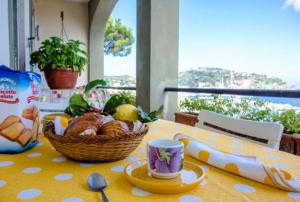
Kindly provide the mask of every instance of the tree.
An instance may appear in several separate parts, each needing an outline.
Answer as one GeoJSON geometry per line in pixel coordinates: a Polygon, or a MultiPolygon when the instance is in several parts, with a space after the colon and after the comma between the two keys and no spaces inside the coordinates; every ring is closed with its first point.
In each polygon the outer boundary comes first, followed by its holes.
{"type": "Polygon", "coordinates": [[[126,56],[130,54],[131,52],[131,47],[135,40],[132,34],[132,30],[128,27],[121,24],[121,20],[120,19],[116,19],[115,21],[110,17],[107,23],[106,28],[105,34],[104,49],[104,53],[107,55],[111,54],[114,56],[126,56]]]}

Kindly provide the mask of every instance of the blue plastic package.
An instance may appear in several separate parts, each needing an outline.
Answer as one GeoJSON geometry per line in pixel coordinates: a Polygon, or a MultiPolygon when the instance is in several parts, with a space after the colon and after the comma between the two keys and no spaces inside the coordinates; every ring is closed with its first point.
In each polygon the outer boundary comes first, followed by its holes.
{"type": "Polygon", "coordinates": [[[38,143],[39,119],[39,102],[41,78],[39,74],[32,72],[24,72],[12,70],[5,66],[0,65],[0,141],[0,153],[17,153],[22,152],[34,146],[38,143]]]}

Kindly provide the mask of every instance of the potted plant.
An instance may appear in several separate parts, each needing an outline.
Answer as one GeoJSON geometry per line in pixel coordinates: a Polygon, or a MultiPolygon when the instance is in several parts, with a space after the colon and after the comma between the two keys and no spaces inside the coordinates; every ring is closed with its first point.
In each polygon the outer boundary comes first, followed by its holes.
{"type": "Polygon", "coordinates": [[[180,106],[180,110],[179,112],[175,112],[175,122],[176,122],[192,126],[196,126],[194,125],[199,121],[198,118],[198,114],[197,112],[203,109],[207,109],[208,108],[208,104],[206,100],[196,97],[192,97],[194,98],[184,98],[184,99],[180,101],[179,108],[180,106]]]}
{"type": "Polygon", "coordinates": [[[213,99],[205,99],[198,97],[186,98],[181,101],[180,102],[179,106],[181,111],[179,112],[175,112],[175,122],[186,124],[191,126],[195,126],[195,124],[199,121],[198,119],[198,115],[199,111],[203,110],[207,110],[226,115],[233,116],[237,113],[237,109],[233,103],[233,99],[230,97],[225,97],[221,99],[219,95],[213,95],[213,99]]]}
{"type": "Polygon", "coordinates": [[[280,150],[296,154],[296,155],[300,155],[300,134],[299,136],[300,130],[300,114],[298,113],[294,110],[287,110],[282,112],[275,115],[274,117],[274,121],[276,121],[280,123],[284,126],[284,132],[282,136],[280,147],[280,150]]]}
{"type": "Polygon", "coordinates": [[[40,48],[36,51],[31,54],[30,65],[36,65],[40,71],[44,71],[45,78],[49,87],[52,89],[71,89],[75,87],[78,76],[84,69],[84,67],[87,63],[87,54],[84,50],[80,49],[81,42],[77,40],[70,40],[64,44],[63,40],[58,37],[50,37],[50,39],[43,41],[40,48]]]}

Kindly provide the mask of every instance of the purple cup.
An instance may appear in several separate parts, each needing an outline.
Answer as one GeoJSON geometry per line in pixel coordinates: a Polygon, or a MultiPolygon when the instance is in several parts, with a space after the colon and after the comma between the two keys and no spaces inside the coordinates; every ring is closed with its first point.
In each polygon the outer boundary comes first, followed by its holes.
{"type": "Polygon", "coordinates": [[[181,141],[162,139],[159,139],[155,140],[150,140],[147,145],[148,164],[148,168],[152,176],[159,178],[167,179],[174,178],[179,175],[181,171],[183,166],[184,154],[184,145],[181,141]]]}

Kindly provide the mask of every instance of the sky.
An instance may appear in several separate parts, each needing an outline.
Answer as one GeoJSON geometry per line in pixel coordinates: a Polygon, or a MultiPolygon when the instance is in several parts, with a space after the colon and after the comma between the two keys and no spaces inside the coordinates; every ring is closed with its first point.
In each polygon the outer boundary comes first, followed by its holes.
{"type": "MultiPolygon", "coordinates": [[[[201,67],[218,67],[252,73],[252,72],[265,74],[282,78],[290,84],[300,88],[300,0],[194,0],[180,0],[179,33],[179,71],[184,71],[192,68],[201,67]]],[[[121,57],[105,56],[104,64],[105,70],[105,75],[122,75],[127,74],[135,76],[135,66],[136,50],[134,43],[131,55],[127,57],[121,57]]],[[[132,28],[134,36],[136,36],[136,0],[119,0],[112,13],[113,18],[121,18],[123,24],[132,28]]]]}

